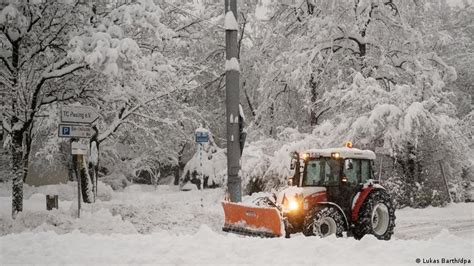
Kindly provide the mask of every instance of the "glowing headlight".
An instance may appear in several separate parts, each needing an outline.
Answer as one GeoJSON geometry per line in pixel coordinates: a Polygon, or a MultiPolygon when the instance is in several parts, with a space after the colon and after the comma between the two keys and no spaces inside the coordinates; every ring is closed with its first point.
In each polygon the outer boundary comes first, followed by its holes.
{"type": "Polygon", "coordinates": [[[294,200],[290,200],[288,206],[289,209],[291,210],[295,210],[299,208],[299,206],[298,202],[297,202],[294,200]]]}
{"type": "Polygon", "coordinates": [[[304,160],[308,160],[310,156],[310,154],[308,153],[306,153],[302,155],[302,159],[304,160]]]}

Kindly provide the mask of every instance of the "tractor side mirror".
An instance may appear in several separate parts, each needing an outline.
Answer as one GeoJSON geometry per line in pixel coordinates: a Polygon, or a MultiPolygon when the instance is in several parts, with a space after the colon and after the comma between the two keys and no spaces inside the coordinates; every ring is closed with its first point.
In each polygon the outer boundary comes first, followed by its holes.
{"type": "Polygon", "coordinates": [[[353,168],[353,164],[351,159],[347,159],[346,161],[345,159],[345,169],[348,170],[352,170],[353,168]]]}

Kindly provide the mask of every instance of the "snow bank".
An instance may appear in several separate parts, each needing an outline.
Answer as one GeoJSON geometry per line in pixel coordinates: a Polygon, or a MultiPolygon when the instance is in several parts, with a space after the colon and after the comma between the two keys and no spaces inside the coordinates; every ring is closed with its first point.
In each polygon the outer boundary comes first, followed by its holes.
{"type": "Polygon", "coordinates": [[[397,225],[395,229],[395,235],[399,238],[411,238],[428,239],[434,236],[439,232],[447,228],[450,230],[451,234],[468,239],[474,239],[474,203],[452,203],[445,207],[429,207],[422,209],[404,208],[396,211],[397,221],[397,225]]]}
{"type": "MultiPolygon", "coordinates": [[[[70,201],[60,199],[58,210],[46,211],[45,195],[41,193],[36,193],[24,199],[24,210],[15,220],[11,220],[11,196],[0,197],[0,235],[30,231],[40,232],[51,230],[61,234],[70,232],[74,230],[79,230],[84,233],[149,233],[164,230],[177,234],[186,233],[191,234],[196,232],[202,224],[207,224],[217,231],[222,227],[223,213],[220,202],[224,197],[224,191],[219,189],[208,190],[204,193],[197,191],[181,192],[177,186],[130,185],[121,192],[112,192],[110,201],[103,201],[99,200],[93,204],[82,204],[81,219],[77,219],[77,198],[70,201]]],[[[60,188],[64,185],[54,185],[60,188]]]]}
{"type": "MultiPolygon", "coordinates": [[[[107,209],[103,209],[98,206],[83,204],[81,212],[81,218],[77,219],[77,206],[68,202],[66,206],[58,210],[46,211],[37,211],[26,210],[18,214],[14,221],[10,216],[3,213],[0,217],[0,236],[9,233],[18,233],[27,231],[36,232],[43,232],[52,231],[63,234],[78,230],[83,233],[89,234],[102,233],[108,234],[112,233],[133,234],[137,233],[135,227],[128,221],[124,221],[121,216],[114,215],[107,209]]],[[[41,205],[44,205],[44,195],[40,194],[35,194],[35,198],[41,199],[41,205]]]]}
{"type": "Polygon", "coordinates": [[[193,265],[200,264],[220,264],[283,265],[287,264],[294,265],[308,264],[313,265],[324,265],[345,264],[349,262],[353,265],[414,265],[417,258],[424,259],[448,259],[459,258],[472,259],[472,242],[452,235],[446,229],[428,241],[408,240],[379,241],[372,237],[368,237],[361,240],[328,238],[324,239],[307,238],[300,235],[289,239],[266,239],[219,234],[203,224],[195,234],[174,236],[166,232],[161,232],[148,235],[125,235],[121,234],[103,235],[96,234],[92,235],[83,234],[76,231],[67,234],[59,235],[53,232],[16,234],[1,237],[2,251],[1,264],[19,263],[64,264],[74,263],[95,264],[101,263],[114,264],[185,264],[193,265]]]}
{"type": "MultiPolygon", "coordinates": [[[[43,202],[45,199],[45,195],[58,195],[60,203],[62,200],[69,201],[73,201],[77,199],[77,182],[69,182],[65,184],[61,184],[38,186],[31,186],[27,184],[24,184],[24,199],[28,199],[33,195],[38,193],[43,195],[43,202]]],[[[97,190],[98,194],[97,198],[103,201],[107,201],[111,199],[113,191],[110,186],[98,180],[98,188],[97,190]]],[[[4,183],[0,185],[0,197],[10,197],[12,193],[11,190],[11,183],[4,183]]]]}

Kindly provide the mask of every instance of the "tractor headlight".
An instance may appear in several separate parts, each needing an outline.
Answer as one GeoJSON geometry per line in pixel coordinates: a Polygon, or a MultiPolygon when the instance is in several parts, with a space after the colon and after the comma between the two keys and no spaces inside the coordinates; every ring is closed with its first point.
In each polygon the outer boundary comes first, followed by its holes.
{"type": "Polygon", "coordinates": [[[307,160],[310,158],[310,154],[309,153],[305,153],[301,156],[302,158],[302,159],[306,161],[307,160]]]}
{"type": "Polygon", "coordinates": [[[296,200],[292,199],[289,202],[288,207],[290,211],[297,210],[299,208],[299,204],[296,200]]]}

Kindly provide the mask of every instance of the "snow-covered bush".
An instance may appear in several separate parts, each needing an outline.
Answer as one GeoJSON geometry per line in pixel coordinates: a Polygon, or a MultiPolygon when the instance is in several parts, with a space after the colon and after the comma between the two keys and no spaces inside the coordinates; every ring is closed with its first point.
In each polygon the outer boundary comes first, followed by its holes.
{"type": "Polygon", "coordinates": [[[196,144],[195,152],[191,159],[185,164],[180,180],[180,184],[182,187],[185,183],[190,182],[197,185],[199,189],[202,183],[203,188],[221,186],[225,184],[225,178],[227,174],[226,168],[227,160],[226,154],[224,149],[218,147],[215,142],[212,133],[205,129],[200,129],[198,130],[208,132],[209,136],[209,141],[201,144],[196,144]]]}
{"type": "Polygon", "coordinates": [[[114,190],[122,190],[130,184],[132,184],[131,183],[124,174],[114,172],[101,178],[101,181],[108,185],[114,190]]]}

